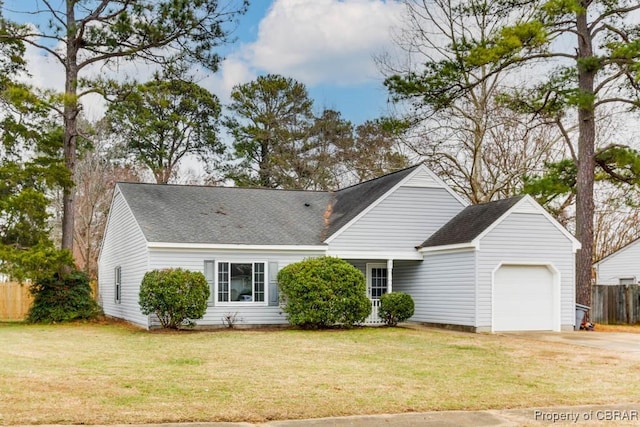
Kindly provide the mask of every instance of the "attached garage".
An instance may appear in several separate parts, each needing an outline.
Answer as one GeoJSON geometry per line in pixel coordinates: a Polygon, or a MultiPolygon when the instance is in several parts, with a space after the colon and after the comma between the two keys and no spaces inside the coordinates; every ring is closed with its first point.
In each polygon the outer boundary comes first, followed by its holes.
{"type": "Polygon", "coordinates": [[[558,330],[560,326],[560,321],[558,305],[559,301],[559,283],[557,279],[558,274],[550,266],[542,265],[523,265],[503,264],[495,271],[493,279],[493,293],[492,297],[493,305],[493,331],[517,331],[524,330],[533,331],[558,330]]]}
{"type": "MultiPolygon", "coordinates": [[[[407,274],[402,270],[400,277],[418,281],[420,286],[410,285],[406,290],[417,300],[425,302],[413,320],[429,324],[440,324],[480,332],[521,331],[551,331],[572,330],[575,319],[575,252],[581,247],[578,241],[528,195],[467,207],[422,244],[419,249],[425,258],[418,273],[407,274]]],[[[395,290],[403,290],[403,282],[396,280],[395,290]]]]}

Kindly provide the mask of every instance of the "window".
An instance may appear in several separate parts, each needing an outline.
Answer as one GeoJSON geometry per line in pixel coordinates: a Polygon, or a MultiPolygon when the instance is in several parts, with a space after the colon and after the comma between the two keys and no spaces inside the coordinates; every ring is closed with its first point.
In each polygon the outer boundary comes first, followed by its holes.
{"type": "Polygon", "coordinates": [[[217,298],[219,302],[265,302],[265,276],[266,270],[264,262],[244,263],[218,262],[217,286],[217,298]]]}
{"type": "Polygon", "coordinates": [[[619,285],[626,285],[635,284],[636,282],[635,277],[626,277],[624,278],[619,278],[619,285]]]}
{"type": "Polygon", "coordinates": [[[373,265],[369,265],[369,291],[371,299],[379,299],[383,294],[387,293],[387,267],[380,267],[373,265]]]}
{"type": "Polygon", "coordinates": [[[115,303],[120,304],[121,302],[121,287],[122,289],[121,283],[122,285],[121,278],[121,266],[116,266],[114,272],[114,279],[115,287],[114,291],[115,297],[114,296],[115,303]]]}

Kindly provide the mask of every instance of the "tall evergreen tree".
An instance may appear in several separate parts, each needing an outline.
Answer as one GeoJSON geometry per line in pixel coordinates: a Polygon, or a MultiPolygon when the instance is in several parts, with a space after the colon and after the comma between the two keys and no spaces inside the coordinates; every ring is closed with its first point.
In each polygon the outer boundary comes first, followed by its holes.
{"type": "Polygon", "coordinates": [[[68,184],[71,180],[61,156],[62,142],[62,131],[50,117],[48,105],[27,85],[16,82],[14,78],[18,71],[24,72],[22,58],[24,50],[22,43],[16,41],[9,43],[0,43],[0,109],[2,113],[0,120],[0,271],[18,280],[31,279],[36,280],[50,276],[60,269],[71,265],[70,252],[56,250],[49,234],[49,212],[51,189],[68,184]]]}
{"type": "Polygon", "coordinates": [[[241,186],[256,186],[270,188],[291,188],[290,176],[293,169],[309,148],[308,140],[313,124],[312,100],[310,99],[305,85],[292,79],[277,75],[259,76],[255,81],[235,86],[232,91],[229,109],[235,114],[226,120],[226,125],[233,138],[234,159],[238,164],[231,166],[228,176],[241,186]]]}
{"type": "Polygon", "coordinates": [[[213,169],[225,148],[218,137],[218,123],[221,108],[217,97],[190,79],[183,70],[169,70],[161,73],[156,73],[153,79],[144,83],[130,83],[119,86],[119,95],[109,106],[105,116],[116,139],[120,141],[119,146],[122,156],[128,161],[142,165],[150,170],[159,184],[165,184],[176,177],[180,163],[186,157],[190,155],[197,156],[213,169]]]}

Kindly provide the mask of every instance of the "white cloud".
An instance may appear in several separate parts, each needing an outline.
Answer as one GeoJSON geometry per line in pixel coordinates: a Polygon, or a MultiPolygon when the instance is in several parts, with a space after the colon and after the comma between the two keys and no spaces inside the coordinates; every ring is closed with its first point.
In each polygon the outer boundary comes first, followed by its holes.
{"type": "Polygon", "coordinates": [[[324,83],[348,85],[362,83],[378,78],[379,74],[372,58],[374,54],[391,47],[390,29],[403,10],[398,1],[386,0],[275,0],[264,19],[260,22],[257,41],[243,47],[243,56],[248,61],[252,68],[293,77],[310,85],[324,83]]]}
{"type": "Polygon", "coordinates": [[[251,81],[256,78],[256,74],[246,61],[242,60],[238,54],[232,54],[221,63],[218,73],[210,74],[205,78],[201,80],[197,80],[199,84],[218,96],[221,103],[226,104],[230,102],[230,93],[235,85],[245,83],[251,81]]]}
{"type": "MultiPolygon", "coordinates": [[[[277,73],[294,78],[310,86],[318,84],[349,85],[365,83],[381,79],[372,56],[392,47],[390,30],[402,12],[402,6],[396,0],[273,0],[273,3],[259,24],[256,41],[242,44],[220,64],[220,70],[212,75],[198,70],[196,77],[201,76],[200,84],[217,95],[222,103],[228,103],[233,86],[251,81],[260,73],[277,73]]],[[[29,81],[33,86],[64,91],[64,74],[62,66],[54,59],[29,46],[26,54],[32,76],[29,81]]],[[[155,68],[136,61],[124,61],[115,69],[106,69],[97,64],[83,71],[83,77],[101,74],[121,80],[128,76],[143,82],[150,78],[155,68]]],[[[106,107],[104,100],[95,94],[82,98],[85,116],[95,121],[103,115],[106,107]]]]}

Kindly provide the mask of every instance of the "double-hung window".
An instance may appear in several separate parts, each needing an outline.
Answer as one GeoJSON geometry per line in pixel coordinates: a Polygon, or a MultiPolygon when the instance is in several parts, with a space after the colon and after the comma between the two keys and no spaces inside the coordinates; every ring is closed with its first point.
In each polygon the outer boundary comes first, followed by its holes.
{"type": "Polygon", "coordinates": [[[232,262],[218,262],[217,279],[217,302],[238,302],[242,303],[257,302],[265,302],[265,280],[266,268],[264,262],[246,262],[242,263],[232,262]]]}

